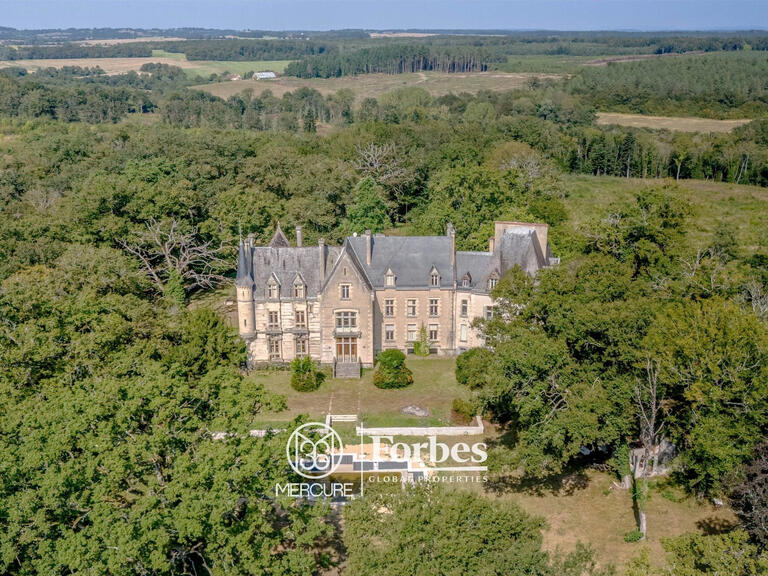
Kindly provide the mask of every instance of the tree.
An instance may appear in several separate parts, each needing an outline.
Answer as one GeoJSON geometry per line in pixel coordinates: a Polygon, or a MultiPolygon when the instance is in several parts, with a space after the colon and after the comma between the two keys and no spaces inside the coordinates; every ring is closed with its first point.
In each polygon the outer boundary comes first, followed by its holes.
{"type": "Polygon", "coordinates": [[[765,550],[768,545],[768,441],[763,440],[755,449],[753,457],[734,477],[731,482],[730,497],[731,505],[738,516],[743,527],[751,537],[752,541],[765,550]]]}
{"type": "Polygon", "coordinates": [[[755,546],[749,543],[747,533],[737,530],[732,532],[716,535],[686,534],[677,538],[667,539],[662,542],[667,555],[667,563],[669,567],[669,573],[675,576],[717,576],[727,574],[731,576],[757,576],[768,572],[768,560],[759,556],[755,546]]]}
{"type": "Polygon", "coordinates": [[[347,204],[347,215],[349,229],[361,232],[367,230],[378,232],[392,225],[382,196],[382,190],[371,177],[365,177],[356,185],[353,203],[347,204]]]}
{"type": "Polygon", "coordinates": [[[317,364],[310,357],[306,356],[293,359],[291,363],[291,387],[300,392],[310,392],[319,388],[325,378],[325,374],[319,371],[317,364]]]}
{"type": "Polygon", "coordinates": [[[427,332],[426,327],[422,324],[420,328],[419,336],[418,340],[414,342],[414,353],[415,355],[424,357],[430,355],[430,343],[427,332]]]}

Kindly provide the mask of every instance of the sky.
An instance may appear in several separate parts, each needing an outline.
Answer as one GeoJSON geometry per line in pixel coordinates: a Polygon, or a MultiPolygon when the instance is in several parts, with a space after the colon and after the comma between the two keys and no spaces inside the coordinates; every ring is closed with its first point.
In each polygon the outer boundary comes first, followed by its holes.
{"type": "Polygon", "coordinates": [[[487,29],[608,30],[713,30],[768,29],[768,0],[0,0],[0,26],[23,28],[111,27],[156,28],[191,27],[272,30],[322,30],[347,28],[386,29],[426,28],[437,29],[487,29]]]}

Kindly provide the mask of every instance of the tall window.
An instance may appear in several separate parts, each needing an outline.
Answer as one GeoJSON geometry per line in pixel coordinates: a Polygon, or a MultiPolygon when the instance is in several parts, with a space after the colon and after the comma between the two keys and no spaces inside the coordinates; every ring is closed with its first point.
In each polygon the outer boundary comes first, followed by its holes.
{"type": "Polygon", "coordinates": [[[304,310],[297,310],[295,313],[295,323],[296,327],[301,328],[306,327],[306,316],[304,310]]]}
{"type": "Polygon", "coordinates": [[[488,279],[488,289],[489,291],[494,289],[497,285],[498,281],[498,279],[494,277],[488,279]]]}
{"type": "Polygon", "coordinates": [[[471,280],[469,276],[470,275],[465,275],[462,279],[462,287],[465,288],[470,288],[471,280]]]}
{"type": "Polygon", "coordinates": [[[385,285],[388,287],[394,287],[395,285],[395,278],[394,274],[390,271],[388,271],[385,277],[385,285]]]}
{"type": "Polygon", "coordinates": [[[271,329],[279,328],[279,313],[276,311],[269,311],[268,316],[268,327],[271,329]]]}
{"type": "Polygon", "coordinates": [[[407,329],[407,340],[411,342],[416,341],[418,337],[418,333],[417,326],[416,324],[408,324],[407,329]]]}
{"type": "Polygon", "coordinates": [[[297,336],[295,342],[295,352],[296,356],[306,356],[308,349],[308,343],[306,337],[302,336],[297,336]]]}
{"type": "Polygon", "coordinates": [[[394,300],[392,299],[386,299],[385,302],[384,312],[385,316],[390,317],[394,316],[394,300]]]}
{"type": "Polygon", "coordinates": [[[394,341],[395,337],[395,329],[393,324],[389,324],[385,326],[384,340],[389,342],[394,341]]]}
{"type": "Polygon", "coordinates": [[[279,359],[281,355],[280,352],[280,338],[270,338],[268,345],[270,361],[271,360],[279,359]]]}
{"type": "Polygon", "coordinates": [[[344,284],[340,285],[340,298],[343,300],[349,300],[350,298],[350,285],[348,284],[344,284]]]}
{"type": "Polygon", "coordinates": [[[430,299],[429,302],[429,315],[433,317],[437,317],[439,312],[439,308],[438,306],[439,300],[437,299],[430,299]]]}
{"type": "Polygon", "coordinates": [[[352,329],[357,327],[357,316],[356,312],[343,311],[341,312],[337,312],[335,316],[335,325],[337,329],[352,329]]]}
{"type": "Polygon", "coordinates": [[[439,282],[440,278],[438,273],[435,269],[431,272],[430,279],[430,286],[433,287],[439,287],[439,282]]]}
{"type": "Polygon", "coordinates": [[[438,339],[438,324],[430,324],[429,327],[428,333],[428,337],[430,341],[437,341],[438,339]]]}
{"type": "Polygon", "coordinates": [[[276,283],[272,282],[268,285],[268,298],[273,299],[277,299],[278,297],[278,287],[276,283]]]}
{"type": "Polygon", "coordinates": [[[494,316],[494,307],[492,306],[487,306],[485,307],[484,308],[484,317],[487,321],[488,320],[492,319],[494,316]]]}
{"type": "Polygon", "coordinates": [[[467,340],[467,325],[463,323],[460,327],[460,341],[462,342],[466,342],[467,340]]]}
{"type": "Polygon", "coordinates": [[[296,283],[294,286],[294,290],[293,297],[299,299],[303,299],[305,296],[305,288],[303,284],[301,283],[296,283]]]}
{"type": "Polygon", "coordinates": [[[407,302],[407,316],[411,317],[415,317],[416,315],[417,308],[416,299],[408,299],[407,302]]]}
{"type": "Polygon", "coordinates": [[[467,317],[468,315],[468,300],[462,300],[461,303],[461,317],[467,317]]]}

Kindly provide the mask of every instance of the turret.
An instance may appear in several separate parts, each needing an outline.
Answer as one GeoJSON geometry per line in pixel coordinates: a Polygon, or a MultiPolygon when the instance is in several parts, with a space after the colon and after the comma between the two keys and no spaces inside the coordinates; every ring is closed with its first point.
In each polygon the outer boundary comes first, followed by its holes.
{"type": "Polygon", "coordinates": [[[252,271],[252,257],[251,250],[253,241],[251,236],[245,242],[241,241],[239,245],[238,254],[238,264],[236,282],[238,317],[238,326],[239,334],[244,337],[249,337],[254,335],[255,331],[255,305],[253,297],[253,289],[254,281],[252,271]]]}

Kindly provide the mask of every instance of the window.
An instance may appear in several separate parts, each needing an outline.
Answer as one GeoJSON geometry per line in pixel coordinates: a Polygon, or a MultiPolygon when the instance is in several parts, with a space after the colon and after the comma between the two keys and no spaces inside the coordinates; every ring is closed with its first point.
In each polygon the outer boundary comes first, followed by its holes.
{"type": "Polygon", "coordinates": [[[395,285],[395,277],[391,270],[388,270],[388,271],[385,277],[385,285],[388,287],[394,287],[395,285]]]}
{"type": "Polygon", "coordinates": [[[273,299],[277,299],[278,297],[278,287],[276,283],[272,282],[268,285],[268,298],[273,299]]]}
{"type": "Polygon", "coordinates": [[[293,297],[299,299],[303,299],[305,296],[305,288],[303,284],[299,283],[298,283],[294,285],[293,297]]]}
{"type": "Polygon", "coordinates": [[[460,341],[462,342],[466,342],[467,340],[467,325],[463,323],[460,327],[460,341]]]}
{"type": "Polygon", "coordinates": [[[488,289],[489,291],[494,289],[497,285],[498,281],[498,279],[494,277],[490,277],[488,281],[488,289]]]}
{"type": "Polygon", "coordinates": [[[308,343],[306,337],[296,337],[295,344],[295,352],[296,356],[306,356],[308,347],[307,346],[308,343]]]}
{"type": "Polygon", "coordinates": [[[273,329],[279,328],[279,315],[277,311],[269,311],[268,316],[268,328],[273,329]]]}
{"type": "Polygon", "coordinates": [[[280,338],[270,338],[268,343],[269,351],[269,356],[270,360],[274,360],[279,359],[281,355],[280,352],[280,338]]]}
{"type": "Polygon", "coordinates": [[[337,330],[352,329],[356,328],[357,326],[356,318],[357,316],[356,312],[344,311],[342,312],[337,312],[335,316],[335,325],[337,330]]]}
{"type": "Polygon", "coordinates": [[[336,351],[337,359],[344,361],[353,361],[357,360],[357,337],[336,337],[336,351]]]}
{"type": "Polygon", "coordinates": [[[411,317],[415,317],[417,312],[417,307],[416,300],[414,299],[408,299],[407,302],[407,316],[411,317]]]}
{"type": "Polygon", "coordinates": [[[433,287],[439,287],[439,283],[440,279],[438,272],[435,270],[433,270],[430,276],[430,286],[433,287]]]}
{"type": "Polygon", "coordinates": [[[468,300],[462,300],[461,303],[461,310],[460,308],[461,317],[465,317],[465,319],[468,315],[468,300]]]}
{"type": "Polygon", "coordinates": [[[483,315],[486,320],[491,320],[494,316],[494,307],[492,306],[486,306],[485,308],[484,306],[484,311],[483,315]]]}
{"type": "Polygon", "coordinates": [[[344,284],[340,285],[340,298],[343,300],[349,300],[350,298],[350,285],[348,284],[344,284]]]}
{"type": "Polygon", "coordinates": [[[435,298],[436,299],[430,299],[429,302],[429,315],[432,317],[437,317],[438,315],[439,310],[438,306],[439,300],[435,298]]]}
{"type": "Polygon", "coordinates": [[[394,341],[395,337],[395,329],[393,324],[389,324],[385,326],[385,332],[384,337],[385,341],[390,341],[388,342],[394,341]]]}
{"type": "Polygon", "coordinates": [[[462,287],[465,288],[470,288],[471,286],[471,278],[467,273],[462,279],[462,287]]]}
{"type": "Polygon", "coordinates": [[[429,325],[428,336],[429,340],[434,342],[438,340],[438,324],[431,324],[429,325]]]}
{"type": "Polygon", "coordinates": [[[394,300],[392,299],[386,299],[385,301],[384,314],[385,316],[390,317],[394,316],[394,300]]]}
{"type": "Polygon", "coordinates": [[[408,324],[407,329],[407,339],[408,341],[413,342],[417,340],[418,338],[418,334],[417,325],[415,324],[408,324]]]}
{"type": "Polygon", "coordinates": [[[244,319],[244,327],[247,327],[247,319],[244,319]]]}
{"type": "Polygon", "coordinates": [[[306,327],[306,316],[304,310],[297,310],[295,313],[295,326],[301,328],[306,327]]]}

